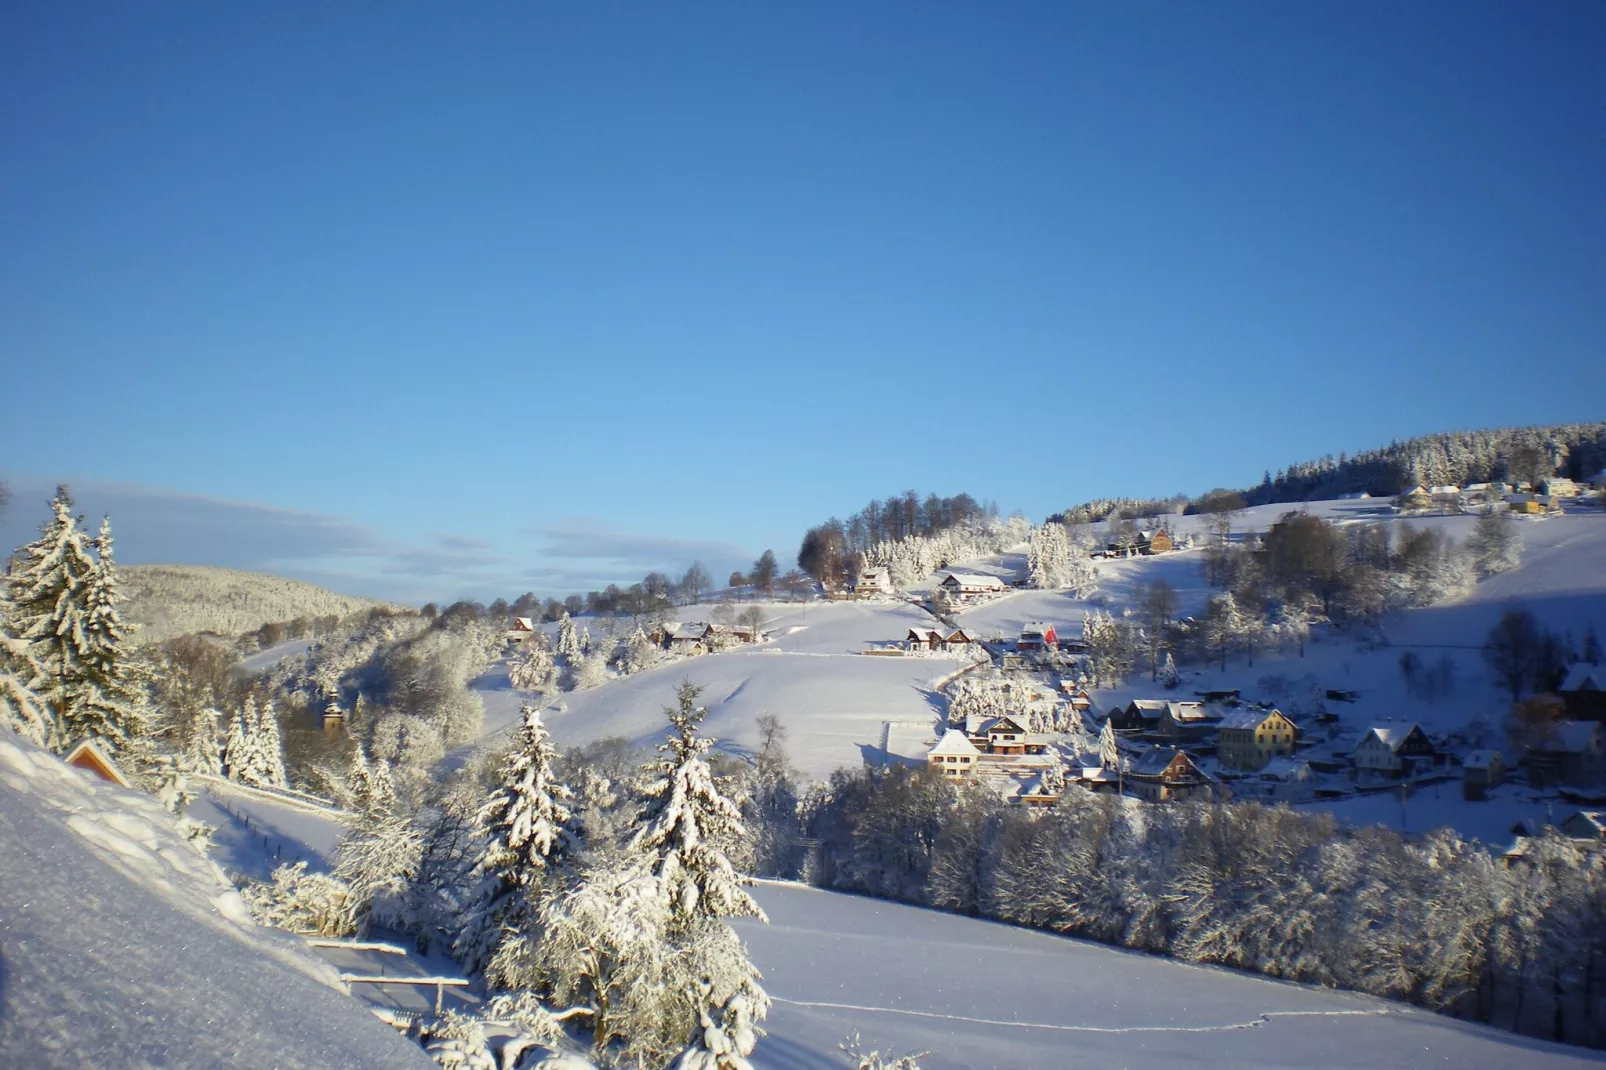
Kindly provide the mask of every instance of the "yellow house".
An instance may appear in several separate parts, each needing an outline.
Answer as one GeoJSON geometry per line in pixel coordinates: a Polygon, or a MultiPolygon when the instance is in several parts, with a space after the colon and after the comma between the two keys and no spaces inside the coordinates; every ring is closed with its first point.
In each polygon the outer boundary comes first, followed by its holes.
{"type": "Polygon", "coordinates": [[[940,770],[945,777],[960,779],[973,775],[982,752],[960,729],[949,729],[928,754],[928,762],[940,770]]]}
{"type": "Polygon", "coordinates": [[[1230,712],[1220,723],[1218,742],[1218,759],[1224,767],[1254,771],[1262,770],[1275,756],[1292,755],[1298,728],[1278,710],[1241,709],[1230,712]]]}

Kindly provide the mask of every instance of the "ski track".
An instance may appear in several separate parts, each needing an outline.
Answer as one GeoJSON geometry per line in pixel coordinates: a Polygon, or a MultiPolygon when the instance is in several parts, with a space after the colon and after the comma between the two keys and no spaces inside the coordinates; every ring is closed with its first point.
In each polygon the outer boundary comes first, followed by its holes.
{"type": "Polygon", "coordinates": [[[1265,1012],[1248,1021],[1206,1026],[1133,1026],[1129,1027],[1076,1025],[997,1020],[908,1009],[857,1005],[831,1002],[793,1000],[771,994],[770,999],[774,1002],[800,1007],[891,1014],[999,1027],[1104,1034],[1165,1033],[1213,1033],[1258,1028],[1271,1024],[1273,1018],[1328,1017],[1377,1017],[1397,1014],[1392,1009],[1361,1010],[1298,1010],[1265,1012]]]}

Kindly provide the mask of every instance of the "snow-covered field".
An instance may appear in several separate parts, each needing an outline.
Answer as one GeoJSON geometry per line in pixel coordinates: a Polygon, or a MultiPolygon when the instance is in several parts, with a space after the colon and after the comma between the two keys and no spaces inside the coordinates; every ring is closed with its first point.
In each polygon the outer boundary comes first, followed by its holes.
{"type": "Polygon", "coordinates": [[[102,783],[6,733],[0,742],[0,1066],[22,1070],[94,1067],[244,1068],[429,1067],[428,1057],[343,992],[335,971],[289,934],[257,926],[216,867],[181,839],[171,818],[152,798],[102,783]]]}
{"type": "Polygon", "coordinates": [[[1204,1066],[1242,1068],[1324,1067],[1387,1070],[1425,1067],[1556,1068],[1606,1065],[1603,1054],[1535,1041],[1365,996],[1300,986],[921,909],[798,886],[765,885],[755,892],[771,923],[736,922],[775,1002],[753,1064],[765,1070],[824,1070],[843,1066],[834,1046],[856,1031],[868,1045],[898,1052],[929,1050],[925,1070],[1088,1068],[1167,1070],[1204,1066]]]}
{"type": "MultiPolygon", "coordinates": [[[[747,753],[757,742],[756,718],[772,712],[785,722],[791,759],[807,776],[822,778],[843,765],[858,765],[872,752],[878,754],[883,723],[932,725],[941,708],[935,686],[962,666],[958,659],[942,657],[873,657],[858,653],[869,645],[902,639],[909,627],[933,623],[929,614],[903,603],[882,603],[763,603],[772,642],[712,655],[681,659],[595,689],[562,695],[564,709],[549,711],[546,722],[559,745],[570,746],[608,737],[622,737],[643,745],[658,741],[666,727],[663,712],[676,684],[685,678],[706,687],[701,700],[710,710],[704,727],[730,752],[747,753]]],[[[497,666],[475,683],[486,707],[486,731],[496,740],[515,722],[519,706],[528,697],[509,688],[505,666],[497,666]]],[[[930,731],[899,731],[911,758],[920,758],[930,731]]]]}

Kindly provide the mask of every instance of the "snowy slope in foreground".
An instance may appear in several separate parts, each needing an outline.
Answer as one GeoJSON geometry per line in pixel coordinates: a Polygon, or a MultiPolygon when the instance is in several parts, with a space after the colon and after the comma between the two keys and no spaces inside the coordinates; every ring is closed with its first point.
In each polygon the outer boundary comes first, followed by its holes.
{"type": "Polygon", "coordinates": [[[924,1070],[1080,1068],[1166,1070],[1173,1068],[1346,1067],[1388,1070],[1422,1067],[1582,1068],[1606,1066],[1606,1055],[1524,1038],[1374,998],[1290,984],[1158,958],[967,918],[798,886],[764,885],[754,891],[772,924],[736,923],[775,1003],[753,1061],[756,1070],[836,1070],[842,1066],[835,1044],[857,1030],[867,1046],[899,1052],[930,1049],[924,1070]]]}
{"type": "Polygon", "coordinates": [[[0,735],[0,1066],[47,1070],[58,1067],[290,1068],[430,1067],[428,1058],[342,991],[336,974],[287,934],[259,927],[213,865],[179,838],[170,817],[150,798],[100,783],[8,734],[0,735]]]}

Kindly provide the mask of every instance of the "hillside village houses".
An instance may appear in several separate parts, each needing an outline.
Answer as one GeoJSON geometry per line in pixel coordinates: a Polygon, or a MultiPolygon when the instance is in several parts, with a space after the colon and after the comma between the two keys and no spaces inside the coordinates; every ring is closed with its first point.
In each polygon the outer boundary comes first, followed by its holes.
{"type": "Polygon", "coordinates": [[[1381,724],[1370,727],[1355,746],[1353,761],[1357,772],[1363,775],[1368,773],[1397,778],[1418,773],[1433,765],[1437,759],[1437,750],[1418,724],[1381,724]]]}
{"type": "Polygon", "coordinates": [[[1229,711],[1218,725],[1218,758],[1223,767],[1240,770],[1257,771],[1264,769],[1272,759],[1293,754],[1298,728],[1277,709],[1262,709],[1249,708],[1229,711]]]}
{"type": "Polygon", "coordinates": [[[1132,764],[1125,774],[1127,783],[1138,796],[1150,802],[1193,799],[1212,796],[1220,790],[1217,782],[1202,770],[1185,750],[1171,747],[1154,747],[1132,764]]]}
{"type": "Polygon", "coordinates": [[[1503,782],[1507,773],[1507,766],[1501,754],[1496,750],[1483,749],[1470,752],[1463,760],[1463,798],[1469,801],[1478,801],[1486,798],[1488,790],[1503,782]]]}
{"type": "Polygon", "coordinates": [[[1003,581],[995,575],[954,572],[949,572],[936,586],[936,597],[940,602],[953,607],[975,604],[1003,593],[1007,588],[1003,581]]]}
{"type": "Polygon", "coordinates": [[[1556,693],[1563,701],[1568,718],[1576,720],[1606,721],[1606,668],[1582,662],[1571,665],[1556,693]]]}
{"type": "Polygon", "coordinates": [[[862,569],[851,585],[852,593],[857,597],[889,596],[896,593],[893,583],[890,568],[883,566],[873,566],[862,569]]]}
{"type": "Polygon", "coordinates": [[[961,628],[931,627],[913,627],[908,630],[904,643],[904,650],[911,652],[942,652],[947,653],[964,652],[973,649],[979,640],[961,628]]]}
{"type": "Polygon", "coordinates": [[[1545,739],[1530,748],[1527,757],[1529,782],[1536,787],[1556,785],[1588,786],[1598,784],[1606,770],[1606,741],[1603,737],[1602,723],[1593,721],[1561,721],[1551,726],[1545,739]]]}
{"type": "Polygon", "coordinates": [[[1024,625],[1016,644],[1016,649],[1022,653],[1033,652],[1043,653],[1058,651],[1059,641],[1054,625],[1042,622],[1031,622],[1024,625]]]}
{"type": "Polygon", "coordinates": [[[1217,730],[1223,719],[1222,713],[1199,702],[1188,701],[1180,702],[1167,701],[1162,709],[1154,730],[1163,741],[1170,743],[1196,743],[1205,741],[1217,730]]]}

